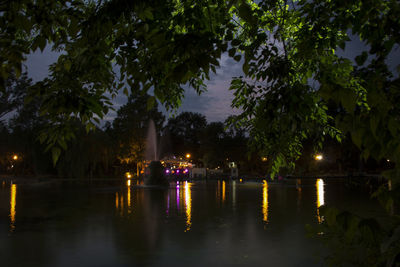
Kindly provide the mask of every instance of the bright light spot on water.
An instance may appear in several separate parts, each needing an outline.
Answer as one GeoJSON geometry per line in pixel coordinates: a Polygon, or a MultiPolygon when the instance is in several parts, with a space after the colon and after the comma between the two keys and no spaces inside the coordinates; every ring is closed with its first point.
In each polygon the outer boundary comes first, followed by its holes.
{"type": "Polygon", "coordinates": [[[225,202],[226,194],[226,182],[224,181],[222,181],[222,201],[225,202]]]}
{"type": "Polygon", "coordinates": [[[267,181],[264,180],[263,185],[263,199],[262,208],[263,220],[264,222],[268,222],[268,185],[267,181]]]}
{"type": "Polygon", "coordinates": [[[323,179],[317,179],[316,183],[317,193],[317,208],[325,204],[324,197],[324,183],[323,179]]]}
{"type": "Polygon", "coordinates": [[[130,183],[127,189],[127,197],[128,213],[132,212],[131,211],[131,190],[130,183]]]}
{"type": "Polygon", "coordinates": [[[17,186],[16,184],[12,184],[11,187],[10,208],[10,231],[14,231],[15,227],[16,209],[16,202],[17,186]]]}
{"type": "Polygon", "coordinates": [[[188,183],[186,180],[184,190],[185,188],[185,198],[186,216],[186,228],[185,232],[190,230],[192,222],[191,221],[191,208],[192,204],[191,191],[191,183],[188,183]]]}
{"type": "Polygon", "coordinates": [[[324,183],[323,179],[317,179],[316,183],[317,199],[317,214],[318,222],[321,223],[322,223],[324,219],[323,216],[320,216],[319,209],[319,208],[325,204],[324,197],[324,183]]]}

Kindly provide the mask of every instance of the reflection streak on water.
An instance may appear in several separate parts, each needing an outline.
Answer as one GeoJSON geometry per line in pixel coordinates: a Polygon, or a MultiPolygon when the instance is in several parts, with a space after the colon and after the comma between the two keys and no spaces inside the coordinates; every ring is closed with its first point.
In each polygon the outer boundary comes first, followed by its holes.
{"type": "Polygon", "coordinates": [[[127,201],[128,209],[128,213],[131,213],[131,188],[128,184],[127,193],[127,201]]]}
{"type": "Polygon", "coordinates": [[[166,211],[167,217],[169,215],[170,203],[170,195],[168,192],[167,199],[167,207],[166,211]]]}
{"type": "Polygon", "coordinates": [[[15,227],[16,208],[16,202],[17,186],[16,184],[12,184],[11,187],[10,208],[10,231],[14,231],[15,227]]]}
{"type": "Polygon", "coordinates": [[[180,206],[180,186],[178,181],[177,180],[176,191],[176,197],[177,209],[179,212],[180,206]]]}
{"type": "Polygon", "coordinates": [[[226,194],[225,195],[226,191],[226,182],[224,181],[222,181],[222,202],[225,202],[225,198],[226,194]]]}
{"type": "Polygon", "coordinates": [[[263,220],[264,222],[268,222],[268,185],[267,181],[264,180],[263,183],[263,201],[262,208],[263,220]]]}
{"type": "Polygon", "coordinates": [[[321,223],[324,221],[323,216],[320,216],[319,212],[319,208],[323,205],[325,204],[324,197],[324,183],[323,179],[317,179],[316,183],[317,201],[317,214],[318,222],[321,223]]]}
{"type": "Polygon", "coordinates": [[[118,192],[116,192],[115,204],[117,211],[119,207],[119,197],[118,192]]]}
{"type": "Polygon", "coordinates": [[[186,180],[185,185],[185,198],[186,216],[186,228],[185,232],[190,230],[192,222],[191,221],[191,208],[192,204],[191,191],[191,183],[188,183],[186,180]]]}

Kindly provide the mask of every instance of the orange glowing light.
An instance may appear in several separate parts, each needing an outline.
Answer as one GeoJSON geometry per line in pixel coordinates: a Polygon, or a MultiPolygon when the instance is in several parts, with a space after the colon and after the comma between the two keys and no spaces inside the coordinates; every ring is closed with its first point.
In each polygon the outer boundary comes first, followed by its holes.
{"type": "Polygon", "coordinates": [[[9,214],[10,220],[10,231],[14,231],[15,227],[16,209],[16,202],[17,186],[16,184],[12,184],[11,186],[11,190],[10,207],[10,216],[9,214]]]}
{"type": "Polygon", "coordinates": [[[13,160],[18,160],[18,155],[13,155],[12,159],[13,157],[13,160]]]}
{"type": "Polygon", "coordinates": [[[188,160],[191,156],[192,155],[188,153],[187,155],[186,153],[186,158],[188,158],[188,160]]]}
{"type": "Polygon", "coordinates": [[[323,159],[323,155],[322,154],[319,154],[315,155],[314,159],[318,161],[322,160],[323,159]]]}

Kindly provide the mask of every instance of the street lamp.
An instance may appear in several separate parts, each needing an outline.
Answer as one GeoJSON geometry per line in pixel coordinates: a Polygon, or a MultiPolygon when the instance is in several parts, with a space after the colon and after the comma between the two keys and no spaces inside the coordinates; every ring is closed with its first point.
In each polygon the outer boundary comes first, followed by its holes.
{"type": "Polygon", "coordinates": [[[314,158],[316,161],[321,161],[323,159],[323,155],[321,154],[316,154],[314,158]]]}
{"type": "Polygon", "coordinates": [[[13,160],[18,160],[18,155],[14,154],[12,157],[13,160]]]}
{"type": "Polygon", "coordinates": [[[191,154],[187,153],[186,156],[186,157],[188,160],[191,156],[191,154]]]}

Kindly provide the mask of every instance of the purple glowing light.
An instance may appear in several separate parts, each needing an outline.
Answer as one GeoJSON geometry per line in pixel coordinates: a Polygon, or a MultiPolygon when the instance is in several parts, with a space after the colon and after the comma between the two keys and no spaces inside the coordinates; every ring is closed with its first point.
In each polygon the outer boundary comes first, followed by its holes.
{"type": "Polygon", "coordinates": [[[175,173],[179,173],[179,169],[175,171],[177,172],[175,173]]]}
{"type": "Polygon", "coordinates": [[[170,172],[169,168],[168,170],[167,168],[165,171],[166,174],[169,174],[170,172]]]}
{"type": "Polygon", "coordinates": [[[187,167],[184,171],[184,173],[187,173],[188,171],[187,167]]]}

